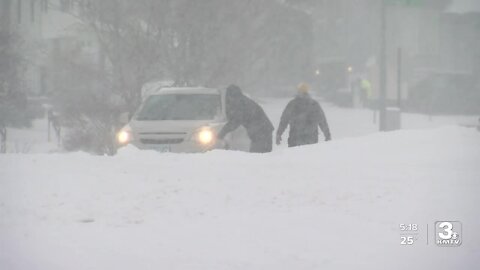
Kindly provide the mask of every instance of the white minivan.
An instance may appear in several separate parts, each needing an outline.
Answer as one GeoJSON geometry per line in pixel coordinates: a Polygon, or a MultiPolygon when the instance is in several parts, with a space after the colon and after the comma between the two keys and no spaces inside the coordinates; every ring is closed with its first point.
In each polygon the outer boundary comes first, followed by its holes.
{"type": "Polygon", "coordinates": [[[185,87],[183,88],[162,88],[146,97],[137,111],[132,117],[128,124],[121,129],[116,136],[117,142],[120,146],[131,144],[141,149],[151,149],[163,152],[203,152],[217,148],[248,151],[250,142],[245,129],[241,127],[226,136],[222,143],[218,142],[216,136],[226,122],[225,90],[199,87],[185,87]]]}

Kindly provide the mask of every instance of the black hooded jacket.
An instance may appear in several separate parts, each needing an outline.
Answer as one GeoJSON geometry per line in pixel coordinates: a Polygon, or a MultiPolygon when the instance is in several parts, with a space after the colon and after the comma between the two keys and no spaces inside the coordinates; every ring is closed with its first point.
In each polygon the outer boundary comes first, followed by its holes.
{"type": "Polygon", "coordinates": [[[262,108],[254,101],[242,94],[241,90],[237,87],[228,87],[226,95],[226,113],[228,122],[223,128],[218,135],[219,138],[223,139],[226,134],[235,130],[241,125],[245,127],[249,136],[252,141],[259,139],[267,135],[271,135],[274,128],[272,124],[262,108]]]}
{"type": "Polygon", "coordinates": [[[330,140],[331,138],[328,124],[324,113],[318,102],[313,99],[307,94],[300,94],[288,103],[282,114],[280,123],[277,132],[277,136],[281,136],[289,124],[290,128],[288,142],[289,146],[296,146],[300,145],[318,143],[318,126],[322,131],[326,140],[330,140]]]}

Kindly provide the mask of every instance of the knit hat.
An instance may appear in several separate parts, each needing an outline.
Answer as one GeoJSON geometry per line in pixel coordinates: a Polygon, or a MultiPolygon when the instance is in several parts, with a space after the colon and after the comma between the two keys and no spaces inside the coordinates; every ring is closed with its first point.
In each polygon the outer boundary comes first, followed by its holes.
{"type": "Polygon", "coordinates": [[[298,83],[297,89],[299,93],[304,93],[304,94],[309,92],[310,88],[310,86],[306,83],[300,83],[299,85],[298,83]]]}

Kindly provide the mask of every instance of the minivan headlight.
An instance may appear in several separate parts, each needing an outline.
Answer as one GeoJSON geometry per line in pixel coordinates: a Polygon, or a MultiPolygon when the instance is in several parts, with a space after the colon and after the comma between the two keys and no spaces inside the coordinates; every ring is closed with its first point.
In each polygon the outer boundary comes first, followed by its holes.
{"type": "Polygon", "coordinates": [[[196,137],[195,135],[197,141],[201,143],[203,145],[209,145],[214,143],[215,139],[215,135],[214,131],[210,128],[206,127],[207,128],[203,128],[198,131],[197,130],[196,137]]]}
{"type": "Polygon", "coordinates": [[[118,132],[116,136],[117,142],[117,143],[121,145],[125,145],[132,141],[132,137],[131,133],[125,130],[122,130],[118,132]]]}

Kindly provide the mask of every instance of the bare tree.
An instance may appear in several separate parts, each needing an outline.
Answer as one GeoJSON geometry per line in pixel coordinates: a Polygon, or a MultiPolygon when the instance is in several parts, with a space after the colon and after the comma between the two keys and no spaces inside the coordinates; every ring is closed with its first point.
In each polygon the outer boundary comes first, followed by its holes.
{"type": "Polygon", "coordinates": [[[27,127],[31,125],[32,115],[28,114],[26,90],[24,82],[24,78],[25,68],[21,50],[21,41],[18,35],[13,32],[5,31],[0,31],[0,152],[6,152],[7,127],[27,127]]]}
{"type": "MultiPolygon", "coordinates": [[[[84,0],[74,3],[71,13],[82,21],[84,25],[90,29],[98,41],[104,61],[97,65],[83,65],[81,69],[78,63],[56,62],[60,67],[68,65],[70,71],[79,73],[79,79],[90,81],[100,81],[101,88],[119,99],[110,112],[125,110],[133,112],[141,101],[141,87],[148,81],[163,79],[173,79],[176,85],[203,85],[216,87],[231,83],[236,83],[246,86],[263,86],[274,83],[281,78],[285,80],[298,80],[310,60],[311,36],[310,18],[303,12],[285,5],[275,0],[236,1],[212,0],[199,1],[179,0],[141,0],[137,1],[117,0],[84,0]],[[88,79],[83,76],[95,75],[101,74],[102,78],[88,79]]],[[[76,87],[73,93],[67,91],[61,95],[63,102],[63,111],[73,119],[73,113],[68,113],[69,107],[75,108],[79,93],[87,100],[101,100],[96,95],[102,91],[93,85],[81,84],[85,89],[76,87]]],[[[101,122],[108,126],[115,126],[115,122],[89,114],[98,111],[88,106],[80,106],[78,110],[69,109],[79,115],[81,119],[90,119],[88,127],[92,127],[92,122],[101,122]]],[[[104,102],[96,105],[110,108],[111,105],[104,102]]]]}

